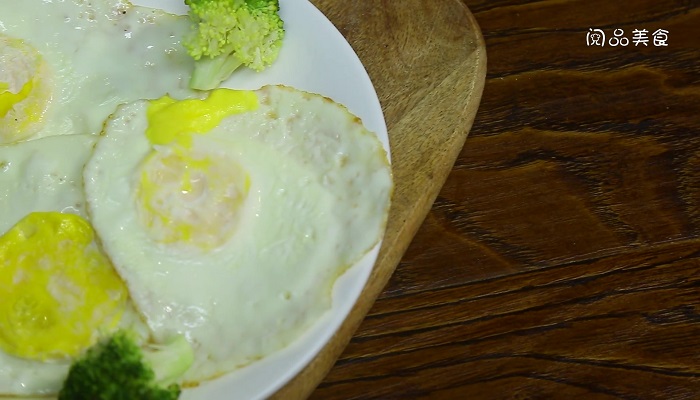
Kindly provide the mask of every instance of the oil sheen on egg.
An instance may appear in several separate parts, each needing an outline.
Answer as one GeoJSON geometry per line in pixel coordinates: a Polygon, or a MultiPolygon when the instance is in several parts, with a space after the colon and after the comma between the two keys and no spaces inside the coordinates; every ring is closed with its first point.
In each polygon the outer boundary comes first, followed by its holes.
{"type": "Polygon", "coordinates": [[[82,170],[91,153],[97,139],[96,135],[67,135],[49,137],[0,147],[0,269],[0,380],[0,395],[35,395],[56,393],[65,378],[71,360],[94,342],[100,332],[109,332],[119,327],[127,327],[146,337],[147,329],[128,299],[128,291],[107,258],[98,248],[95,233],[86,217],[82,180],[82,170]]]}
{"type": "Polygon", "coordinates": [[[187,17],[168,14],[162,11],[133,5],[124,0],[77,0],[55,1],[32,0],[16,1],[1,0],[0,5],[0,144],[51,135],[99,133],[105,118],[114,111],[117,104],[134,100],[158,98],[167,93],[175,97],[190,95],[187,85],[193,62],[178,41],[188,29],[187,17]]]}
{"type": "Polygon", "coordinates": [[[183,333],[195,348],[195,363],[184,379],[190,383],[212,378],[250,363],[288,345],[330,308],[332,285],[340,275],[378,242],[384,230],[392,188],[391,172],[384,149],[374,134],[366,130],[358,118],[327,98],[282,86],[268,86],[256,91],[215,90],[206,99],[139,101],[120,107],[109,121],[84,172],[88,211],[106,251],[129,288],[134,301],[157,338],[183,333]]]}

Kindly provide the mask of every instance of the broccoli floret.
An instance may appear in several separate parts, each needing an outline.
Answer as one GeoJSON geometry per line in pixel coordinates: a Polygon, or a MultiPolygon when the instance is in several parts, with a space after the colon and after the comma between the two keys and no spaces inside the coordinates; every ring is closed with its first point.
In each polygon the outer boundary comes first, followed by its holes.
{"type": "Polygon", "coordinates": [[[213,89],[226,79],[242,64],[259,72],[273,63],[278,56],[285,33],[282,19],[279,14],[279,0],[184,0],[190,8],[189,15],[192,22],[192,32],[182,41],[188,52],[195,60],[194,70],[190,80],[190,88],[204,90],[213,89]]]}
{"type": "Polygon", "coordinates": [[[184,336],[178,336],[166,344],[142,349],[136,342],[133,335],[124,331],[119,331],[99,342],[88,350],[84,356],[73,363],[70,368],[69,373],[58,396],[58,400],[171,400],[178,399],[182,389],[174,382],[192,365],[194,357],[192,348],[184,336]]]}

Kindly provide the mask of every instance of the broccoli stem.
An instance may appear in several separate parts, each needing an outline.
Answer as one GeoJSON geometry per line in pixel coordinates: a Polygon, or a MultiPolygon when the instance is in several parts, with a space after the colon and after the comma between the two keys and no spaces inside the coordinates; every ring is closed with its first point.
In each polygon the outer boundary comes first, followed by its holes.
{"type": "Polygon", "coordinates": [[[184,335],[177,335],[170,341],[164,344],[158,345],[151,345],[143,350],[143,359],[153,370],[155,374],[155,381],[161,385],[168,385],[173,383],[187,371],[194,361],[194,351],[184,335]]]}
{"type": "Polygon", "coordinates": [[[203,90],[208,90],[216,88],[219,84],[230,76],[242,63],[234,54],[222,54],[215,57],[208,57],[204,56],[195,63],[194,70],[190,80],[190,87],[194,89],[203,90]]]}

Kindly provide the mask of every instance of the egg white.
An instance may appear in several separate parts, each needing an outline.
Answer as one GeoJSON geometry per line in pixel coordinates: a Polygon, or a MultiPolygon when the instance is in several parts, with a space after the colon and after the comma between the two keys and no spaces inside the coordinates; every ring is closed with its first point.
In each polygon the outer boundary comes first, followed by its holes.
{"type": "Polygon", "coordinates": [[[167,337],[174,333],[184,333],[195,348],[195,362],[183,380],[193,383],[212,378],[259,359],[289,344],[330,308],[332,286],[337,277],[377,243],[383,232],[392,187],[390,170],[384,150],[377,138],[343,107],[323,97],[284,87],[272,86],[256,91],[261,106],[256,110],[228,117],[209,133],[194,136],[193,150],[241,166],[249,174],[250,186],[247,198],[239,211],[239,222],[234,234],[216,249],[199,251],[183,243],[160,243],[139,218],[138,200],[140,168],[154,148],[144,135],[148,102],[140,101],[121,107],[107,123],[105,131],[85,169],[85,187],[89,213],[106,251],[129,287],[135,303],[146,319],[155,336],[167,337]]]}
{"type": "Polygon", "coordinates": [[[93,135],[70,135],[43,138],[36,140],[0,146],[0,236],[26,215],[36,211],[48,211],[67,212],[86,217],[82,178],[82,170],[92,152],[97,136],[93,135]]]}
{"type": "MultiPolygon", "coordinates": [[[[91,154],[98,137],[94,135],[68,135],[48,137],[9,145],[0,145],[0,237],[20,220],[32,212],[58,212],[76,214],[86,218],[85,202],[82,171],[91,154]]],[[[0,350],[0,397],[4,395],[34,395],[55,394],[60,388],[66,376],[71,360],[57,361],[42,361],[23,359],[6,353],[0,350]]],[[[125,311],[121,325],[137,331],[145,339],[148,335],[148,331],[137,311],[130,304],[125,311]]],[[[46,249],[35,249],[37,253],[46,249]]]]}
{"type": "MultiPolygon", "coordinates": [[[[48,82],[48,103],[43,117],[42,128],[35,132],[0,135],[0,144],[52,135],[76,133],[99,133],[105,118],[121,103],[138,99],[159,97],[168,92],[174,97],[185,96],[191,93],[187,85],[193,62],[179,42],[188,28],[188,17],[171,15],[159,10],[136,6],[124,0],[71,0],[53,1],[31,0],[16,1],[2,0],[0,4],[0,35],[20,40],[37,51],[47,66],[36,75],[37,85],[48,82]]],[[[0,68],[10,71],[23,68],[18,57],[4,59],[0,57],[0,68]]]]}

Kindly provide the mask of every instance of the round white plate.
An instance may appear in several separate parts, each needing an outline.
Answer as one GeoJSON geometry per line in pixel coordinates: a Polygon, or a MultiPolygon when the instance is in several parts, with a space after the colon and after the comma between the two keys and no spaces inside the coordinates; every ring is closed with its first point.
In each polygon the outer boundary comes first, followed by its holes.
{"type": "MultiPolygon", "coordinates": [[[[387,130],[380,104],[373,86],[357,55],[343,37],[326,17],[307,0],[280,0],[281,16],[285,23],[286,37],[278,59],[273,66],[260,73],[245,69],[238,70],[223,86],[240,89],[255,89],[268,84],[284,84],[303,90],[324,95],[344,105],[354,114],[361,118],[367,128],[375,132],[389,155],[389,144],[387,130]]],[[[333,293],[333,307],[305,335],[288,347],[247,367],[240,369],[213,381],[203,383],[200,387],[183,391],[182,400],[249,399],[260,399],[270,396],[303,369],[330,339],[353,307],[371,272],[379,250],[379,244],[337,280],[333,293]]],[[[163,0],[132,0],[133,4],[163,9],[171,13],[185,14],[187,9],[183,1],[163,0]]]]}

